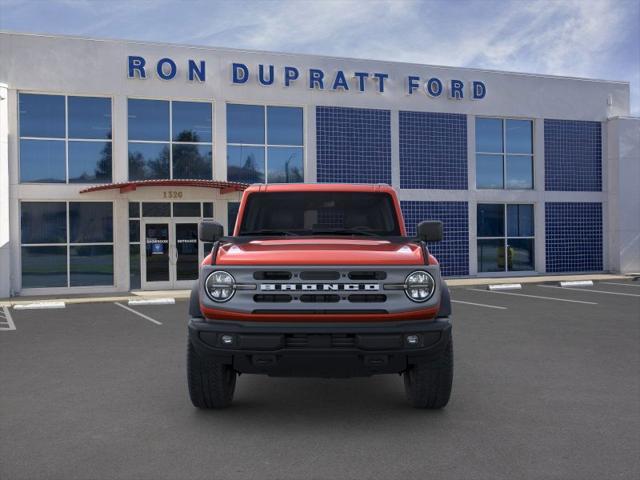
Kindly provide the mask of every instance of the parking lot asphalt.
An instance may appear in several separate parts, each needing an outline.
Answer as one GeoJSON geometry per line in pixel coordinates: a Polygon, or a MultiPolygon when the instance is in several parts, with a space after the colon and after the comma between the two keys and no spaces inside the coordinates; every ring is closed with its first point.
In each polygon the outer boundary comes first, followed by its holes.
{"type": "Polygon", "coordinates": [[[401,378],[394,375],[342,380],[273,378],[245,375],[239,377],[234,406],[220,411],[200,411],[192,407],[187,395],[185,367],[187,307],[182,299],[174,305],[130,307],[133,312],[113,303],[67,305],[66,309],[21,311],[0,309],[0,479],[426,479],[638,479],[640,470],[640,282],[620,280],[577,289],[528,284],[518,291],[495,293],[481,286],[452,288],[455,364],[453,393],[449,405],[442,411],[413,410],[405,401],[401,378]]]}

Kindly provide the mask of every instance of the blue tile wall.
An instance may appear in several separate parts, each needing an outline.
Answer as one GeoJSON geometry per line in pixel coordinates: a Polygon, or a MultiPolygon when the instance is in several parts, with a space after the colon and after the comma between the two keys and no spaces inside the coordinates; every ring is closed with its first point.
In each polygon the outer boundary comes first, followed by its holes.
{"type": "Polygon", "coordinates": [[[546,220],[546,272],[568,272],[599,271],[603,270],[603,246],[602,203],[553,202],[549,202],[545,204],[546,220]]]}
{"type": "Polygon", "coordinates": [[[469,240],[468,217],[468,202],[446,201],[441,202],[425,201],[401,201],[401,206],[408,235],[415,235],[415,230],[418,223],[424,220],[441,220],[443,224],[443,240],[437,243],[429,244],[429,251],[438,258],[443,276],[464,276],[469,274],[469,240]]]}
{"type": "Polygon", "coordinates": [[[602,154],[601,123],[593,121],[577,121],[544,119],[545,166],[545,189],[549,191],[602,191],[602,154]]]}
{"type": "Polygon", "coordinates": [[[466,115],[458,114],[423,112],[399,111],[400,185],[404,189],[453,189],[466,190],[468,185],[467,174],[467,120],[466,115]]]}
{"type": "Polygon", "coordinates": [[[316,111],[317,173],[317,182],[383,183],[391,184],[391,151],[390,112],[386,110],[317,106],[316,111]]]}

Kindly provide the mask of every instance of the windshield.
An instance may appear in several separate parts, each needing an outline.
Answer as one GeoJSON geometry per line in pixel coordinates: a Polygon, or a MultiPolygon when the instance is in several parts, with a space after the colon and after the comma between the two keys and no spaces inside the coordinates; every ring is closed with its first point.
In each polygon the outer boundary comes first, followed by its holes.
{"type": "Polygon", "coordinates": [[[358,192],[275,192],[273,193],[255,193],[248,196],[240,228],[239,235],[256,236],[333,235],[346,236],[394,236],[401,235],[392,199],[388,193],[358,192]]]}

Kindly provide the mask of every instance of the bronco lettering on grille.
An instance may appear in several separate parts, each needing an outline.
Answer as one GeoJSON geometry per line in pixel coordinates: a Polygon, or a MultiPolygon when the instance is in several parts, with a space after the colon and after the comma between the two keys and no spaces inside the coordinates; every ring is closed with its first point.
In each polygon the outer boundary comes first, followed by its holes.
{"type": "Polygon", "coordinates": [[[312,283],[282,283],[276,284],[272,283],[260,284],[260,289],[263,291],[379,291],[379,284],[367,283],[368,284],[346,283],[328,283],[324,284],[312,283]]]}

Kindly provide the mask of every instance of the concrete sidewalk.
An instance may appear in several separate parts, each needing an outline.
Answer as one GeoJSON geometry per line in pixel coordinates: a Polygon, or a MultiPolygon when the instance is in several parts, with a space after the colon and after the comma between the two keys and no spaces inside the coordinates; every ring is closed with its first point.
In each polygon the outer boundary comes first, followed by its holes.
{"type": "MultiPolygon", "coordinates": [[[[96,294],[80,294],[64,296],[25,296],[0,299],[0,307],[49,301],[63,302],[69,304],[119,302],[132,300],[162,298],[189,299],[190,290],[159,290],[155,291],[135,291],[119,293],[111,293],[102,295],[96,294]]],[[[617,280],[633,278],[640,278],[639,274],[622,275],[606,274],[586,274],[582,275],[551,275],[529,276],[468,278],[460,279],[447,279],[446,283],[450,286],[464,286],[502,284],[511,283],[542,283],[566,281],[587,280],[599,281],[610,280],[617,280]]]]}

